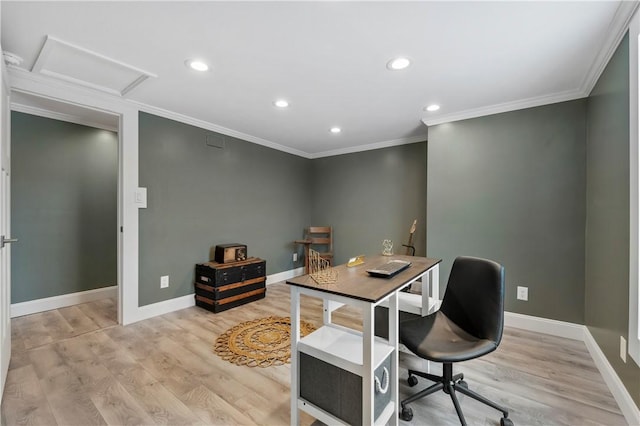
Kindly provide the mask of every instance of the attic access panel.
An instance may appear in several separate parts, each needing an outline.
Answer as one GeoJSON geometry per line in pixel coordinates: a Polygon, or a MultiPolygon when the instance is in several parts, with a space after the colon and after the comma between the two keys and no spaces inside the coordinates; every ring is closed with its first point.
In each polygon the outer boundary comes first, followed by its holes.
{"type": "Polygon", "coordinates": [[[149,77],[157,77],[156,75],[89,50],[60,40],[48,35],[43,47],[31,71],[36,72],[70,82],[120,96],[123,96],[149,77]]]}

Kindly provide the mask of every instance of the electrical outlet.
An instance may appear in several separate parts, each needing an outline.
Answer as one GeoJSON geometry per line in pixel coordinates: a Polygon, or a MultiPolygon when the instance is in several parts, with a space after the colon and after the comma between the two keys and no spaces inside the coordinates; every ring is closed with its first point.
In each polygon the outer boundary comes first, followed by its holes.
{"type": "Polygon", "coordinates": [[[298,255],[297,253],[293,253],[293,262],[296,262],[298,259],[298,255]]]}
{"type": "Polygon", "coordinates": [[[160,285],[161,288],[165,288],[169,287],[169,277],[168,275],[166,276],[161,276],[160,285]]]}
{"type": "Polygon", "coordinates": [[[627,346],[625,338],[622,336],[620,336],[620,356],[624,363],[625,362],[626,363],[627,346]]]}
{"type": "Polygon", "coordinates": [[[528,287],[518,286],[517,287],[517,299],[519,300],[528,301],[528,287]]]}

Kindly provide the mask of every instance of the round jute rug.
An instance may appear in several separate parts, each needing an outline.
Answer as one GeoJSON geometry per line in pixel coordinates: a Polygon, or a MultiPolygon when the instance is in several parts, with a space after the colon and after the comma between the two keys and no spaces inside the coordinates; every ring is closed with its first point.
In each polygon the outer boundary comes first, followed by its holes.
{"type": "MultiPolygon", "coordinates": [[[[282,365],[290,362],[290,335],[291,325],[289,317],[282,317],[272,316],[238,324],[219,336],[214,345],[214,351],[223,359],[238,365],[245,365],[251,367],[268,367],[274,365],[282,365]]],[[[313,325],[301,320],[300,329],[301,336],[305,336],[316,330],[313,325]]]]}

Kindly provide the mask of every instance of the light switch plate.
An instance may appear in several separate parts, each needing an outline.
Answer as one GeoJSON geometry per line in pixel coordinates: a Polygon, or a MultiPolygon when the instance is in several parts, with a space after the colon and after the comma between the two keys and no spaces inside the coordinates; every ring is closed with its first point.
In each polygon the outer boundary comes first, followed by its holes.
{"type": "Polygon", "coordinates": [[[528,287],[518,286],[517,287],[517,299],[519,300],[528,301],[528,287]]]}
{"type": "Polygon", "coordinates": [[[147,188],[140,187],[136,189],[135,194],[135,201],[136,205],[140,208],[147,208],[147,188]]]}

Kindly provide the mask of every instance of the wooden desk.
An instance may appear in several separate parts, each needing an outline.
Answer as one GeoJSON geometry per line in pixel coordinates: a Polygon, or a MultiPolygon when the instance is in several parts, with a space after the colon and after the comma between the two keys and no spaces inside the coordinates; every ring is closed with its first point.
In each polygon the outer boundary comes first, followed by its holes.
{"type": "Polygon", "coordinates": [[[437,270],[441,260],[397,255],[393,256],[375,256],[367,257],[364,264],[351,268],[342,265],[335,267],[338,274],[338,282],[331,284],[318,284],[307,274],[287,281],[291,288],[291,425],[299,424],[299,409],[307,412],[327,424],[340,424],[344,421],[300,397],[300,382],[299,359],[301,352],[356,375],[362,377],[362,424],[398,424],[398,292],[410,283],[437,270]],[[300,293],[324,299],[324,325],[304,338],[300,339],[300,293]],[[363,319],[363,333],[357,332],[331,323],[331,302],[352,305],[362,309],[363,319]],[[374,370],[390,357],[391,361],[388,384],[391,398],[380,414],[374,418],[374,370]],[[390,279],[370,277],[365,270],[394,259],[410,261],[412,266],[390,279]],[[389,306],[389,340],[374,337],[374,308],[384,303],[389,306]]]}

